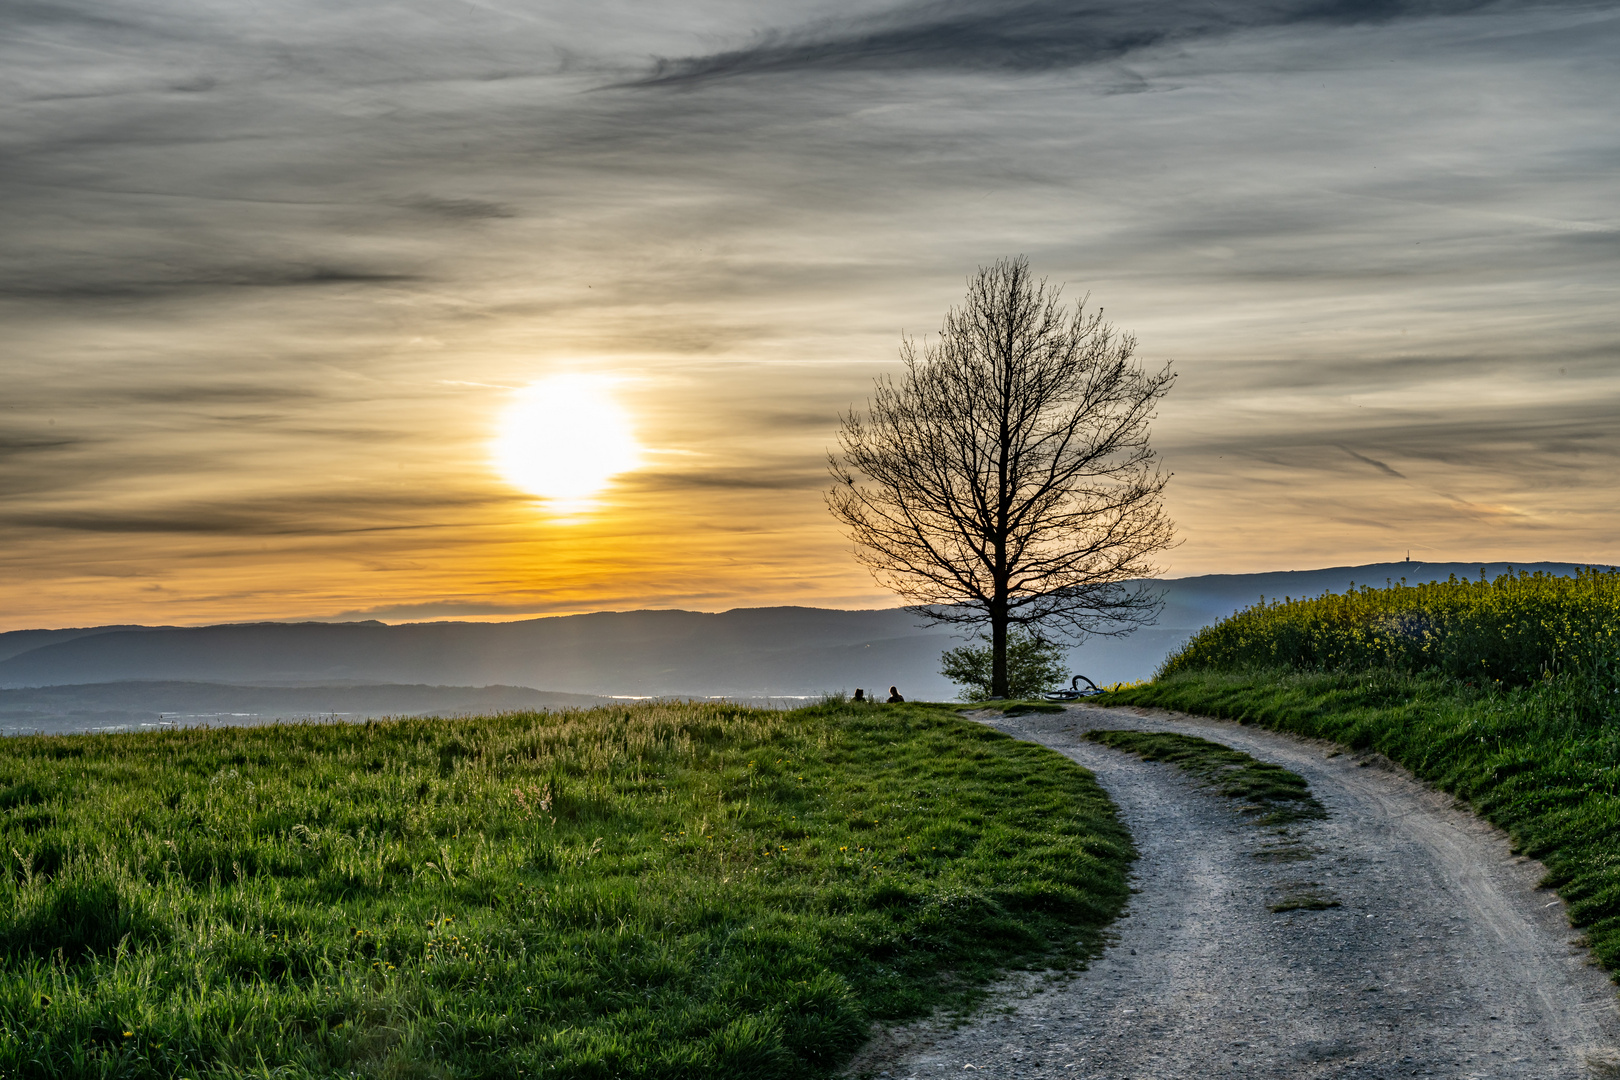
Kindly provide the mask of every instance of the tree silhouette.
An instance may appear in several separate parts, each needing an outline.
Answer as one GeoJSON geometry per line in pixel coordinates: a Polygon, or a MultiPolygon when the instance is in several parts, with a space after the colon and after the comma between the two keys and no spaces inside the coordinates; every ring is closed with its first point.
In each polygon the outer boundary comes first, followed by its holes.
{"type": "Polygon", "coordinates": [[[841,417],[839,452],[829,455],[828,507],[856,544],[856,555],[884,585],[933,622],[987,626],[992,654],[991,693],[1006,696],[1008,628],[1025,626],[1072,639],[1128,633],[1157,617],[1159,594],[1139,580],[1158,573],[1151,556],[1173,545],[1173,526],[1162,510],[1162,494],[1168,479],[1149,443],[1149,425],[1175,377],[1168,366],[1150,373],[1134,360],[1136,341],[1103,321],[1101,312],[1060,303],[1060,290],[1033,280],[1024,257],[982,266],[970,280],[965,303],[947,313],[937,342],[919,348],[910,338],[901,341],[902,377],[878,379],[865,416],[854,409],[841,417]]]}

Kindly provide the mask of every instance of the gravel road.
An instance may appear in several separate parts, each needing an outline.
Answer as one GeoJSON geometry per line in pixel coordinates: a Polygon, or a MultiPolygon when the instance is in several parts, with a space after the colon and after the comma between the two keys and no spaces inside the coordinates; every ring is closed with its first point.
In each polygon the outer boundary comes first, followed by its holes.
{"type": "Polygon", "coordinates": [[[1066,982],[1026,975],[1010,978],[988,1007],[961,1027],[934,1021],[878,1034],[850,1071],[921,1080],[943,1076],[1106,1078],[1112,1080],[1448,1077],[1555,1079],[1620,1075],[1620,1013],[1609,977],[1589,963],[1555,893],[1537,887],[1541,864],[1511,854],[1503,834],[1379,758],[1358,757],[1329,746],[1220,721],[1150,710],[1076,706],[1061,714],[978,718],[1010,735],[1048,745],[1090,769],[1120,808],[1140,851],[1128,915],[1117,924],[1118,939],[1089,969],[1066,982]],[[1174,765],[1152,763],[1080,739],[1087,728],[1166,730],[1202,736],[1290,768],[1307,779],[1330,818],[1283,831],[1247,824],[1231,801],[1200,788],[1174,765]],[[1335,907],[1274,913],[1269,907],[1290,899],[1339,904],[1335,907]]]}

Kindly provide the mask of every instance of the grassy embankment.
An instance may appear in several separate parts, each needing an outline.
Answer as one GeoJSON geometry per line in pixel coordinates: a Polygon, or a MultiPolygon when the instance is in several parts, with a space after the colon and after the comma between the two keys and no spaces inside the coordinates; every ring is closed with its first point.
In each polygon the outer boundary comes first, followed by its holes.
{"type": "MultiPolygon", "coordinates": [[[[1199,737],[1173,733],[1132,730],[1090,729],[1084,735],[1088,740],[1137,755],[1146,760],[1174,764],[1224,796],[1237,801],[1253,826],[1275,826],[1274,836],[1282,841],[1252,854],[1269,862],[1298,862],[1313,859],[1315,853],[1309,846],[1298,843],[1300,833],[1286,828],[1327,817],[1326,809],[1311,793],[1306,779],[1276,764],[1259,760],[1246,753],[1199,737]]],[[[1273,913],[1325,910],[1341,906],[1340,901],[1322,892],[1321,882],[1296,882],[1287,886],[1287,893],[1268,906],[1273,913]]]]}
{"type": "Polygon", "coordinates": [[[1247,753],[1198,737],[1174,733],[1095,729],[1085,732],[1085,739],[1134,754],[1146,760],[1174,764],[1215,789],[1221,795],[1239,801],[1241,810],[1257,825],[1279,826],[1326,818],[1326,810],[1310,792],[1307,780],[1279,765],[1258,760],[1247,753]]]}
{"type": "Polygon", "coordinates": [[[1169,659],[1157,680],[1096,698],[1102,703],[1148,705],[1229,718],[1379,752],[1469,803],[1512,835],[1517,849],[1547,863],[1549,883],[1570,903],[1573,922],[1584,929],[1598,959],[1612,971],[1620,970],[1620,584],[1620,574],[1588,572],[1574,579],[1535,575],[1358,590],[1342,596],[1263,603],[1203,631],[1169,659]]]}
{"type": "Polygon", "coordinates": [[[570,714],[3,740],[0,752],[0,1075],[11,1077],[351,1076],[808,1077],[829,1075],[864,1038],[868,1024],[968,1003],[999,967],[1082,962],[1125,901],[1129,840],[1091,777],[1059,756],[925,706],[820,706],[785,714],[718,705],[650,705],[570,714]]]}

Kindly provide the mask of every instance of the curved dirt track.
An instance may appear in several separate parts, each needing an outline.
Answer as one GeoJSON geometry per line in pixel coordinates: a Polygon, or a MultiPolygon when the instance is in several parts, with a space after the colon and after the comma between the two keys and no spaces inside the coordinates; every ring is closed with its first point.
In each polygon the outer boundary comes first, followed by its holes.
{"type": "Polygon", "coordinates": [[[937,1076],[1298,1080],[1317,1077],[1577,1078],[1620,1075],[1620,1013],[1609,977],[1589,964],[1555,894],[1537,887],[1541,865],[1511,854],[1503,834],[1379,759],[1361,759],[1333,747],[1224,722],[1157,711],[1076,706],[1061,714],[979,718],[999,730],[1053,747],[1092,770],[1123,813],[1140,852],[1133,899],[1115,942],[1089,969],[1066,983],[1028,977],[1010,979],[997,1001],[956,1030],[934,1021],[878,1036],[851,1068],[896,1078],[937,1076]],[[1212,739],[1301,773],[1330,812],[1328,820],[1280,830],[1247,824],[1231,802],[1194,785],[1176,766],[1150,763],[1081,739],[1085,728],[1171,730],[1212,739]],[[1273,913],[1269,907],[1290,897],[1337,901],[1339,907],[1273,913]]]}

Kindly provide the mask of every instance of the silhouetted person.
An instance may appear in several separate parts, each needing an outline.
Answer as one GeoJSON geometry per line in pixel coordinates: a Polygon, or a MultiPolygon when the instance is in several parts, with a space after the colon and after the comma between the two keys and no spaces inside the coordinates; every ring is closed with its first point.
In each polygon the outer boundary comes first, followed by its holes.
{"type": "Polygon", "coordinates": [[[855,702],[867,702],[862,688],[856,688],[852,700],[855,702]]]}
{"type": "Polygon", "coordinates": [[[897,687],[891,685],[890,690],[890,695],[887,700],[888,703],[902,703],[906,700],[898,691],[897,687]]]}

